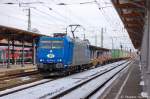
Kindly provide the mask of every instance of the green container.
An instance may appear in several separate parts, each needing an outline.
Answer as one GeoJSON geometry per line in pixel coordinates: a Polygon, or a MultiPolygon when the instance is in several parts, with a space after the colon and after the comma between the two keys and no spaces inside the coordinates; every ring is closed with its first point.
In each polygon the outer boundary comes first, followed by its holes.
{"type": "Polygon", "coordinates": [[[115,50],[112,50],[111,54],[112,58],[119,58],[124,57],[125,53],[122,51],[117,49],[113,49],[115,50]]]}

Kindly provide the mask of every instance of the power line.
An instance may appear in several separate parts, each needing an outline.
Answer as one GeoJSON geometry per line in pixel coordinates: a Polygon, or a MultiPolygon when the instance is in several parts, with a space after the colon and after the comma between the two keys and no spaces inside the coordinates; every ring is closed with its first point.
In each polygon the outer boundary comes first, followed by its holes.
{"type": "MultiPolygon", "coordinates": [[[[87,19],[86,21],[82,18],[80,16],[80,19],[77,15],[76,17],[76,14],[72,13],[72,11],[67,7],[68,6],[62,5],[66,7],[69,12],[70,13],[71,13],[75,20],[76,18],[78,22],[81,23],[82,21],[82,24],[91,26],[91,24],[87,22],[87,19]]],[[[96,1],[91,1],[94,3],[96,1]]],[[[90,2],[85,2],[88,3],[90,2]]],[[[59,0],[59,1],[60,1],[61,0],[59,0]]]]}
{"type": "MultiPolygon", "coordinates": [[[[31,10],[33,11],[32,14],[33,12],[36,13],[34,16],[39,16],[39,14],[45,17],[41,19],[44,20],[46,20],[46,22],[50,22],[53,21],[56,25],[56,22],[54,20],[50,19],[47,18],[51,18],[49,16],[51,15],[44,13],[39,10],[35,8],[31,10]],[[38,12],[35,12],[36,10],[38,12]],[[48,20],[52,20],[50,21],[48,20]]],[[[48,23],[47,23],[47,25],[53,25],[48,23]]],[[[33,19],[32,18],[32,20],[33,20],[33,19]]],[[[59,20],[59,22],[60,22],[60,21],[59,20]]]]}
{"type": "MultiPolygon", "coordinates": [[[[43,3],[42,5],[47,8],[48,8],[49,11],[53,11],[56,15],[55,17],[59,15],[61,19],[62,17],[63,21],[66,21],[68,18],[69,20],[69,18],[65,16],[54,10],[55,9],[48,6],[44,4],[46,3],[43,3]]],[[[39,0],[36,1],[41,2],[39,0]]],[[[72,21],[72,20],[71,19],[71,21],[72,21]]]]}
{"type": "Polygon", "coordinates": [[[9,15],[5,13],[1,12],[1,16],[2,15],[9,17],[16,18],[14,19],[19,19],[23,21],[27,22],[27,20],[20,17],[12,16],[9,15]]]}
{"type": "MultiPolygon", "coordinates": [[[[59,19],[45,12],[35,8],[34,6],[34,10],[35,9],[39,12],[45,15],[47,15],[48,19],[49,17],[50,16],[56,20],[57,21],[59,19]]],[[[30,17],[30,13],[28,15],[29,19],[28,17],[28,30],[31,23],[30,17]]],[[[30,4],[32,3],[28,3],[26,4],[30,4]]],[[[52,20],[52,21],[56,23],[56,22],[52,20]]],[[[31,11],[27,11],[29,12],[31,11]]],[[[45,19],[44,17],[43,19],[45,19]]],[[[41,2],[40,1],[40,3],[41,3],[41,2]]],[[[59,22],[60,22],[60,21],[59,20],[59,22]]]]}
{"type": "MultiPolygon", "coordinates": [[[[7,16],[8,18],[12,18],[18,20],[18,19],[22,21],[19,22],[25,21],[23,22],[27,23],[27,19],[24,19],[20,17],[11,16],[1,12],[1,15],[7,16]]],[[[40,26],[41,27],[49,29],[48,28],[50,27],[48,26],[53,24],[48,24],[46,26],[44,22],[43,25],[41,21],[39,24],[36,20],[32,19],[32,22],[35,23],[37,23],[35,24],[40,26]]],[[[23,24],[23,26],[24,26],[24,25],[23,24]]]]}
{"type": "Polygon", "coordinates": [[[65,22],[65,21],[54,16],[50,15],[50,14],[38,9],[35,9],[38,11],[54,19],[55,19],[55,20],[60,22],[61,21],[65,22]]]}
{"type": "MultiPolygon", "coordinates": [[[[94,4],[96,2],[94,1],[86,1],[88,2],[84,2],[72,3],[66,3],[62,2],[60,3],[54,3],[57,5],[69,6],[70,5],[81,5],[90,4],[94,4]]],[[[54,0],[52,1],[55,2],[54,0]]],[[[40,0],[36,0],[38,1],[40,0]]],[[[50,2],[50,4],[51,4],[51,3],[50,2]]]]}
{"type": "MultiPolygon", "coordinates": [[[[97,5],[98,5],[99,11],[100,11],[102,15],[109,24],[111,26],[112,23],[109,22],[111,21],[105,13],[103,9],[103,7],[101,7],[100,3],[96,0],[95,0],[97,5]]],[[[107,7],[108,6],[104,7],[107,8],[107,7]]]]}
{"type": "MultiPolygon", "coordinates": [[[[48,6],[45,5],[45,3],[41,4],[45,6],[49,9],[52,9],[50,10],[54,12],[65,19],[70,19],[72,21],[74,21],[69,18],[60,14],[60,13],[56,11],[52,8],[48,6]]],[[[84,25],[85,24],[89,26],[89,24],[91,28],[91,24],[89,22],[88,24],[86,20],[85,22],[85,20],[80,18],[76,16],[77,17],[73,17],[78,20],[78,21],[83,23],[84,21],[84,25]]],[[[71,12],[72,14],[71,10],[67,7],[66,7],[70,14],[71,12]]],[[[41,2],[39,0],[36,1],[41,2]]],[[[73,16],[75,16],[74,13],[73,16]]],[[[54,1],[53,0],[53,2],[54,2],[54,1]]],[[[94,0],[94,2],[95,2],[95,1],[94,0]]],[[[75,21],[75,23],[76,23],[76,22],[75,21]]],[[[78,22],[77,21],[77,23],[78,23],[78,22]]]]}
{"type": "MultiPolygon", "coordinates": [[[[68,10],[70,14],[71,11],[65,6],[68,10]]],[[[73,20],[72,21],[68,16],[67,19],[70,19],[72,22],[73,20]]],[[[74,16],[73,14],[72,16],[74,16]]],[[[54,1],[53,0],[53,2],[54,2],[54,1]]],[[[75,21],[75,23],[76,23],[76,22],[75,21]]],[[[78,23],[78,22],[77,21],[77,23],[78,23]]]]}
{"type": "Polygon", "coordinates": [[[46,20],[48,22],[52,22],[56,24],[56,19],[55,21],[52,19],[50,19],[50,15],[48,15],[44,13],[39,11],[40,10],[34,9],[34,13],[37,13],[34,15],[40,17],[37,15],[43,16],[42,19],[42,20],[46,20]]]}

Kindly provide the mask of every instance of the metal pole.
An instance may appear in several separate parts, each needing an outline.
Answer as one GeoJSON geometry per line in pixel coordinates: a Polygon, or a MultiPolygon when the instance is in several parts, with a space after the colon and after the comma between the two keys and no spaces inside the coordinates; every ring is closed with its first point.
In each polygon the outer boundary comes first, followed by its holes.
{"type": "Polygon", "coordinates": [[[37,64],[36,63],[36,48],[35,43],[35,39],[33,37],[32,48],[33,49],[32,52],[33,50],[32,54],[33,52],[32,57],[33,65],[37,64]]]}
{"type": "Polygon", "coordinates": [[[130,56],[131,58],[131,54],[132,50],[130,48],[130,56]]]}
{"type": "Polygon", "coordinates": [[[113,37],[111,38],[112,40],[112,49],[114,49],[113,37]]]}
{"type": "Polygon", "coordinates": [[[24,38],[22,41],[22,68],[24,65],[24,38]]]}
{"type": "Polygon", "coordinates": [[[28,12],[28,31],[32,30],[31,29],[31,9],[29,7],[28,12]]]}
{"type": "Polygon", "coordinates": [[[67,34],[67,26],[66,28],[66,36],[67,34]]]}
{"type": "Polygon", "coordinates": [[[123,56],[123,52],[122,48],[123,48],[122,44],[120,43],[121,52],[120,55],[123,56]]]}
{"type": "Polygon", "coordinates": [[[148,8],[147,12],[148,18],[148,33],[147,40],[148,38],[147,49],[148,47],[147,52],[147,61],[148,71],[150,74],[150,50],[149,52],[150,48],[150,34],[149,36],[150,30],[150,3],[149,5],[150,1],[148,0],[147,0],[148,4],[147,3],[148,8]]]}
{"type": "Polygon", "coordinates": [[[14,47],[14,40],[13,38],[12,45],[12,60],[13,66],[15,63],[15,61],[14,50],[15,52],[14,47]]]}
{"type": "Polygon", "coordinates": [[[5,63],[7,62],[6,57],[6,50],[3,50],[4,60],[4,65],[8,65],[5,63]]]}
{"type": "Polygon", "coordinates": [[[7,64],[7,68],[11,67],[10,66],[10,36],[8,34],[8,47],[7,52],[8,50],[7,56],[8,54],[7,64]]]}
{"type": "Polygon", "coordinates": [[[83,34],[84,36],[84,41],[86,39],[85,36],[85,34],[83,34]]]}
{"type": "Polygon", "coordinates": [[[97,47],[97,35],[95,33],[95,44],[97,47]]]}
{"type": "Polygon", "coordinates": [[[104,32],[102,27],[101,30],[101,46],[103,49],[103,32],[104,32]]]}
{"type": "Polygon", "coordinates": [[[4,58],[5,60],[4,56],[5,58],[4,54],[4,50],[2,48],[2,55],[3,67],[5,65],[4,60],[5,62],[4,58]]]}

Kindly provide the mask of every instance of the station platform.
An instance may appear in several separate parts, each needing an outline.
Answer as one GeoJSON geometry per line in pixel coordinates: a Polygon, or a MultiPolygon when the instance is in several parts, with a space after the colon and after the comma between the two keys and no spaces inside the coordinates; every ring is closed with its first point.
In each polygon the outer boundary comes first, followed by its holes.
{"type": "Polygon", "coordinates": [[[25,72],[32,71],[37,70],[37,69],[36,65],[30,64],[25,64],[24,66],[18,65],[10,65],[8,69],[6,66],[0,66],[0,78],[2,76],[16,74],[16,73],[25,72]]]}
{"type": "Polygon", "coordinates": [[[141,78],[141,73],[139,63],[139,59],[137,59],[131,64],[130,65],[130,66],[128,70],[121,75],[119,77],[112,85],[110,89],[109,87],[108,90],[104,96],[105,96],[104,99],[147,99],[143,97],[142,98],[141,92],[142,94],[142,85],[140,85],[141,81],[142,81],[141,78]]]}

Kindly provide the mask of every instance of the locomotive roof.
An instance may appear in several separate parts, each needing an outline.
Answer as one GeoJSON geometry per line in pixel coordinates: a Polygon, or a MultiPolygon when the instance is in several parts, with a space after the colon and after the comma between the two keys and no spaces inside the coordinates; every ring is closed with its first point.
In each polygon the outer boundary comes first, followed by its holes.
{"type": "Polygon", "coordinates": [[[45,36],[41,36],[42,40],[43,39],[56,40],[63,40],[64,38],[68,40],[69,41],[73,41],[73,39],[68,36],[58,37],[45,36]]]}

